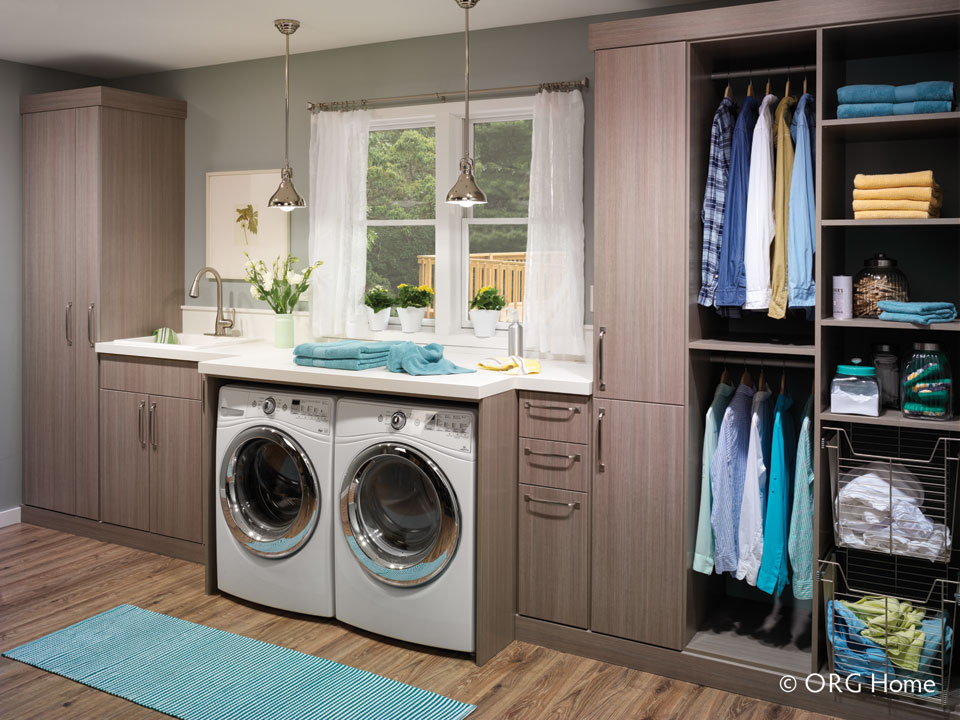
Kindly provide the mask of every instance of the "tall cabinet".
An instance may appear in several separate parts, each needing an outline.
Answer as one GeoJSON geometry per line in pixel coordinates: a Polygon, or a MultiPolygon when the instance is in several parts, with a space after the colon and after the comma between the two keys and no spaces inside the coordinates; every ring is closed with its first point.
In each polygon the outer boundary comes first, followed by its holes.
{"type": "Polygon", "coordinates": [[[185,102],[102,87],[21,97],[23,204],[23,496],[25,505],[96,520],[100,519],[98,369],[95,342],[147,334],[161,325],[179,329],[183,284],[184,182],[184,134],[185,102]]]}

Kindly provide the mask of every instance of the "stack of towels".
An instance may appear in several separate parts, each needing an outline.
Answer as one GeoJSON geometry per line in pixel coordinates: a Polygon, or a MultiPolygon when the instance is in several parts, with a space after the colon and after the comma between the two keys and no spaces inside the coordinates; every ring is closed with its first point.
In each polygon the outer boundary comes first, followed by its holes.
{"type": "Polygon", "coordinates": [[[901,86],[883,85],[850,85],[839,88],[837,94],[839,103],[837,117],[841,119],[881,116],[919,114],[950,112],[953,108],[953,83],[948,81],[930,81],[901,86]]]}
{"type": "Polygon", "coordinates": [[[357,371],[385,367],[392,372],[405,372],[412,375],[440,375],[476,372],[475,370],[460,367],[443,357],[443,347],[435,342],[422,347],[412,342],[400,341],[371,342],[351,340],[316,343],[303,343],[294,348],[294,363],[302,366],[357,371]]]}
{"type": "Polygon", "coordinates": [[[919,219],[939,217],[942,204],[942,191],[935,181],[931,170],[917,172],[874,175],[857,174],[854,180],[853,203],[854,218],[859,219],[900,218],[904,219],[915,218],[919,219]]]}
{"type": "Polygon", "coordinates": [[[885,300],[878,301],[878,307],[881,311],[879,318],[883,320],[911,323],[925,325],[950,322],[956,319],[957,311],[954,305],[948,302],[904,302],[885,300]]]}

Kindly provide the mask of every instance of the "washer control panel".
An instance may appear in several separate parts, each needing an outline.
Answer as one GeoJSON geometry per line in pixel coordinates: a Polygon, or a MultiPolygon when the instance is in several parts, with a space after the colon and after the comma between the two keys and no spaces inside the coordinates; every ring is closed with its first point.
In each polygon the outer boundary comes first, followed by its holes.
{"type": "Polygon", "coordinates": [[[471,451],[474,437],[474,416],[468,412],[440,410],[427,410],[415,408],[396,408],[384,407],[375,409],[377,423],[387,432],[400,435],[419,436],[450,449],[465,452],[471,451]]]}
{"type": "Polygon", "coordinates": [[[286,422],[309,431],[325,435],[331,434],[334,411],[334,399],[307,395],[297,395],[265,390],[235,388],[231,387],[221,390],[219,414],[223,419],[244,417],[248,419],[253,418],[273,419],[286,422]]]}

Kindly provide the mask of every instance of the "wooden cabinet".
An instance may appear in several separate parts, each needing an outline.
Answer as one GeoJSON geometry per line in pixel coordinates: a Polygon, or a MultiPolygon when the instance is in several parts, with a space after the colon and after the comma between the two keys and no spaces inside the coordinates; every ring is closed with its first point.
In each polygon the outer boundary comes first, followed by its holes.
{"type": "Polygon", "coordinates": [[[591,630],[678,650],[682,648],[684,556],[683,549],[683,408],[675,406],[594,399],[596,441],[592,490],[592,537],[591,630]]]}
{"type": "Polygon", "coordinates": [[[201,430],[201,403],[197,400],[151,396],[149,405],[150,453],[150,532],[196,542],[202,542],[202,525],[201,430]]]}
{"type": "Polygon", "coordinates": [[[686,203],[686,63],[684,42],[598,51],[596,55],[595,232],[594,338],[595,397],[683,405],[684,398],[686,286],[685,279],[686,234],[689,216],[686,203]]]}
{"type": "Polygon", "coordinates": [[[96,341],[147,334],[159,326],[179,327],[183,292],[184,102],[100,87],[21,97],[23,206],[23,496],[25,505],[96,520],[101,515],[96,341]]]}
{"type": "Polygon", "coordinates": [[[103,522],[143,530],[150,530],[150,481],[149,454],[147,448],[147,417],[149,396],[109,390],[100,390],[100,467],[101,513],[103,522]]]}

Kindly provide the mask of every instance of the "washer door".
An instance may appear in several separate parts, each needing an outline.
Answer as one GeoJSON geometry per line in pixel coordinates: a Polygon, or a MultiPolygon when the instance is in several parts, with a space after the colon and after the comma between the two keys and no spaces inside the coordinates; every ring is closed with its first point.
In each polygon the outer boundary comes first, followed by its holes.
{"type": "Polygon", "coordinates": [[[383,443],[368,448],[356,457],[343,481],[341,496],[341,522],[347,544],[360,564],[372,577],[388,585],[410,587],[425,584],[437,578],[446,568],[454,557],[460,540],[461,518],[456,496],[447,478],[432,460],[413,447],[396,443],[383,443]]]}
{"type": "Polygon", "coordinates": [[[221,507],[227,524],[236,540],[251,553],[264,557],[279,558],[289,556],[301,549],[310,538],[318,522],[320,507],[320,486],[312,463],[300,444],[285,432],[270,426],[255,426],[240,432],[228,448],[222,467],[220,482],[221,507]]]}

